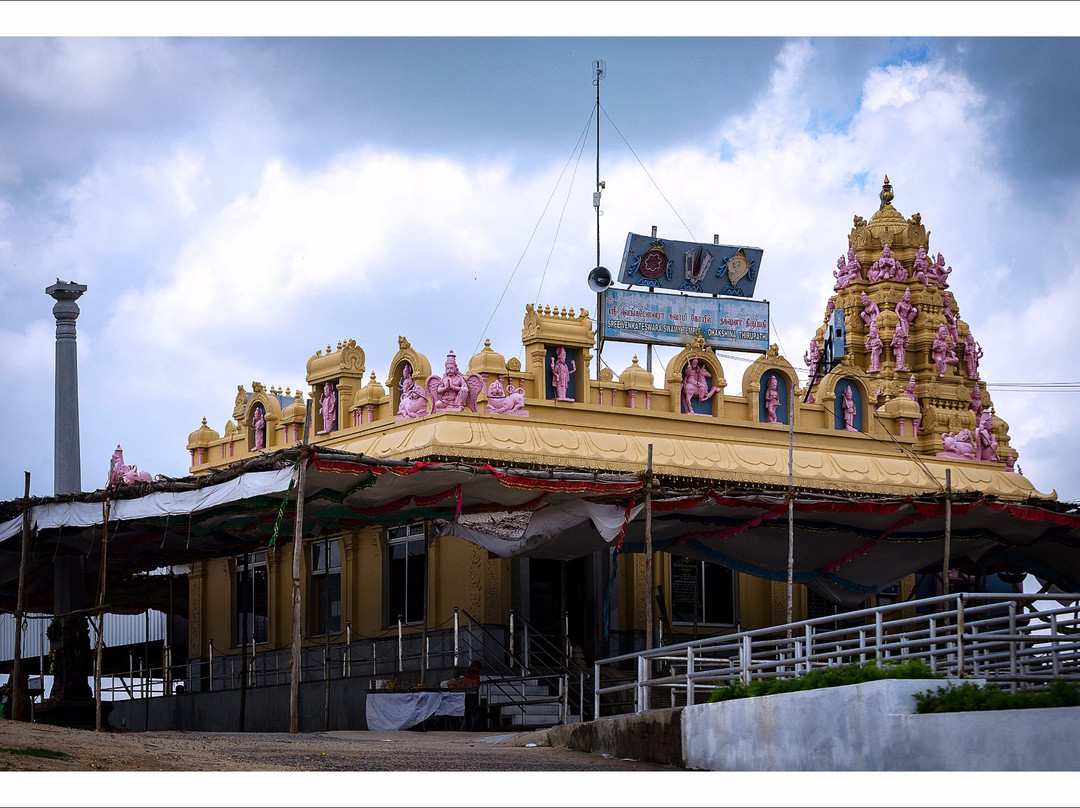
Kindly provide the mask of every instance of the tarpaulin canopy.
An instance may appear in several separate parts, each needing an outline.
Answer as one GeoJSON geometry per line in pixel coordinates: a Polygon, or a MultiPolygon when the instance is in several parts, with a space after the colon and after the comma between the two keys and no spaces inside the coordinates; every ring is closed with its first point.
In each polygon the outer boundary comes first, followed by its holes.
{"type": "MultiPolygon", "coordinates": [[[[501,557],[577,558],[599,550],[642,552],[645,546],[643,484],[639,476],[563,469],[512,469],[472,463],[387,461],[335,450],[288,448],[207,475],[125,485],[112,490],[29,500],[33,540],[26,597],[28,609],[52,609],[52,563],[58,552],[83,554],[89,602],[95,589],[103,537],[104,504],[108,500],[107,600],[118,607],[128,583],[133,598],[144,592],[143,571],[251,551],[293,540],[296,494],[293,487],[299,462],[306,462],[303,535],[309,537],[372,525],[392,525],[419,519],[432,520],[438,535],[458,535],[501,557]]],[[[946,496],[907,498],[863,497],[796,490],[793,508],[794,578],[840,603],[855,603],[911,573],[941,565],[944,554],[946,496]]],[[[653,549],[718,563],[764,578],[786,581],[788,540],[787,491],[748,487],[725,490],[670,488],[661,479],[652,499],[653,549]]],[[[968,494],[951,502],[951,557],[957,563],[978,563],[989,569],[1027,570],[1070,591],[1080,588],[1080,516],[1074,506],[1050,501],[1011,503],[968,494]]],[[[23,499],[0,504],[0,609],[12,610],[16,604],[23,499]]]]}

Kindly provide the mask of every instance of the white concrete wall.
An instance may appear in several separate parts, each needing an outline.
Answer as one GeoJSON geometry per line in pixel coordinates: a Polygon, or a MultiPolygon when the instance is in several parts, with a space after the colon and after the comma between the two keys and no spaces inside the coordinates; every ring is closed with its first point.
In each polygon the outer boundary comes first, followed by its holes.
{"type": "Polygon", "coordinates": [[[1074,748],[1080,736],[1080,707],[916,715],[914,694],[942,687],[942,680],[883,680],[875,682],[685,707],[682,717],[683,760],[687,769],[727,771],[1080,771],[1080,758],[1074,748]]]}

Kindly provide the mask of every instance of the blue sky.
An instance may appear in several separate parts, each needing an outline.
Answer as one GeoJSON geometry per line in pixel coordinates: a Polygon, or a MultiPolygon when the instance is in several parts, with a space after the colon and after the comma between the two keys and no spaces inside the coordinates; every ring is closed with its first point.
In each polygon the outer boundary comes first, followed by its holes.
{"type": "MultiPolygon", "coordinates": [[[[596,255],[593,59],[607,62],[600,92],[601,262],[616,267],[627,232],[657,231],[670,239],[752,244],[765,249],[757,294],[771,303],[772,339],[797,368],[822,315],[854,215],[872,216],[883,176],[888,173],[902,214],[922,213],[934,252],[946,256],[959,311],[986,352],[980,367],[1025,473],[1040,490],[1080,500],[1076,395],[1035,385],[1080,381],[1077,242],[1080,112],[1079,39],[1036,37],[1071,4],[990,5],[978,31],[953,4],[907,4],[895,36],[850,26],[852,4],[536,4],[314,4],[301,19],[293,4],[263,4],[254,23],[247,4],[200,7],[123,5],[75,4],[62,22],[46,19],[41,7],[13,3],[16,36],[0,37],[0,374],[10,411],[0,466],[0,500],[22,496],[24,471],[31,471],[34,495],[52,494],[54,325],[44,288],[59,278],[87,284],[78,324],[83,488],[101,487],[116,444],[142,469],[175,477],[187,472],[186,438],[202,421],[222,432],[239,383],[302,387],[308,357],[342,340],[356,339],[383,384],[400,334],[438,365],[449,349],[466,358],[489,340],[496,351],[515,356],[526,303],[595,310],[586,277],[596,255]],[[936,8],[932,37],[916,22],[936,8]]],[[[617,375],[642,347],[608,344],[603,357],[617,375]]],[[[747,363],[726,357],[723,365],[732,390],[747,363]]]]}

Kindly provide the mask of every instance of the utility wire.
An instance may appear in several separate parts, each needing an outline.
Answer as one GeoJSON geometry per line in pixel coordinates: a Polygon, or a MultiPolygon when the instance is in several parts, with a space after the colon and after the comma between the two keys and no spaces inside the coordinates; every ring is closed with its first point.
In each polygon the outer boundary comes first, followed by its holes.
{"type": "Polygon", "coordinates": [[[591,104],[589,116],[583,129],[551,192],[527,242],[506,283],[499,298],[492,311],[477,342],[473,352],[479,351],[481,344],[494,317],[502,303],[506,293],[527,252],[565,174],[568,167],[573,160],[576,151],[580,160],[580,154],[584,147],[586,133],[593,119],[594,110],[591,104]]]}
{"type": "Polygon", "coordinates": [[[615,130],[633,155],[660,195],[668,205],[690,235],[693,241],[698,241],[697,237],[662,191],[639,157],[610,117],[604,108],[601,105],[601,109],[609,122],[615,130]]]}

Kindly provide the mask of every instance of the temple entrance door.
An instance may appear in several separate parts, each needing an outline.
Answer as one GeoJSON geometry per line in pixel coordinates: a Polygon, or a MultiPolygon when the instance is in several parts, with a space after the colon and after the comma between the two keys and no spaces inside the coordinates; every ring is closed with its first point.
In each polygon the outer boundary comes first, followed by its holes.
{"type": "Polygon", "coordinates": [[[587,660],[593,660],[596,647],[594,626],[597,622],[597,599],[592,596],[588,585],[589,557],[584,557],[565,561],[531,558],[528,564],[529,597],[527,618],[532,627],[561,648],[565,636],[569,638],[571,648],[579,648],[587,660]]]}

